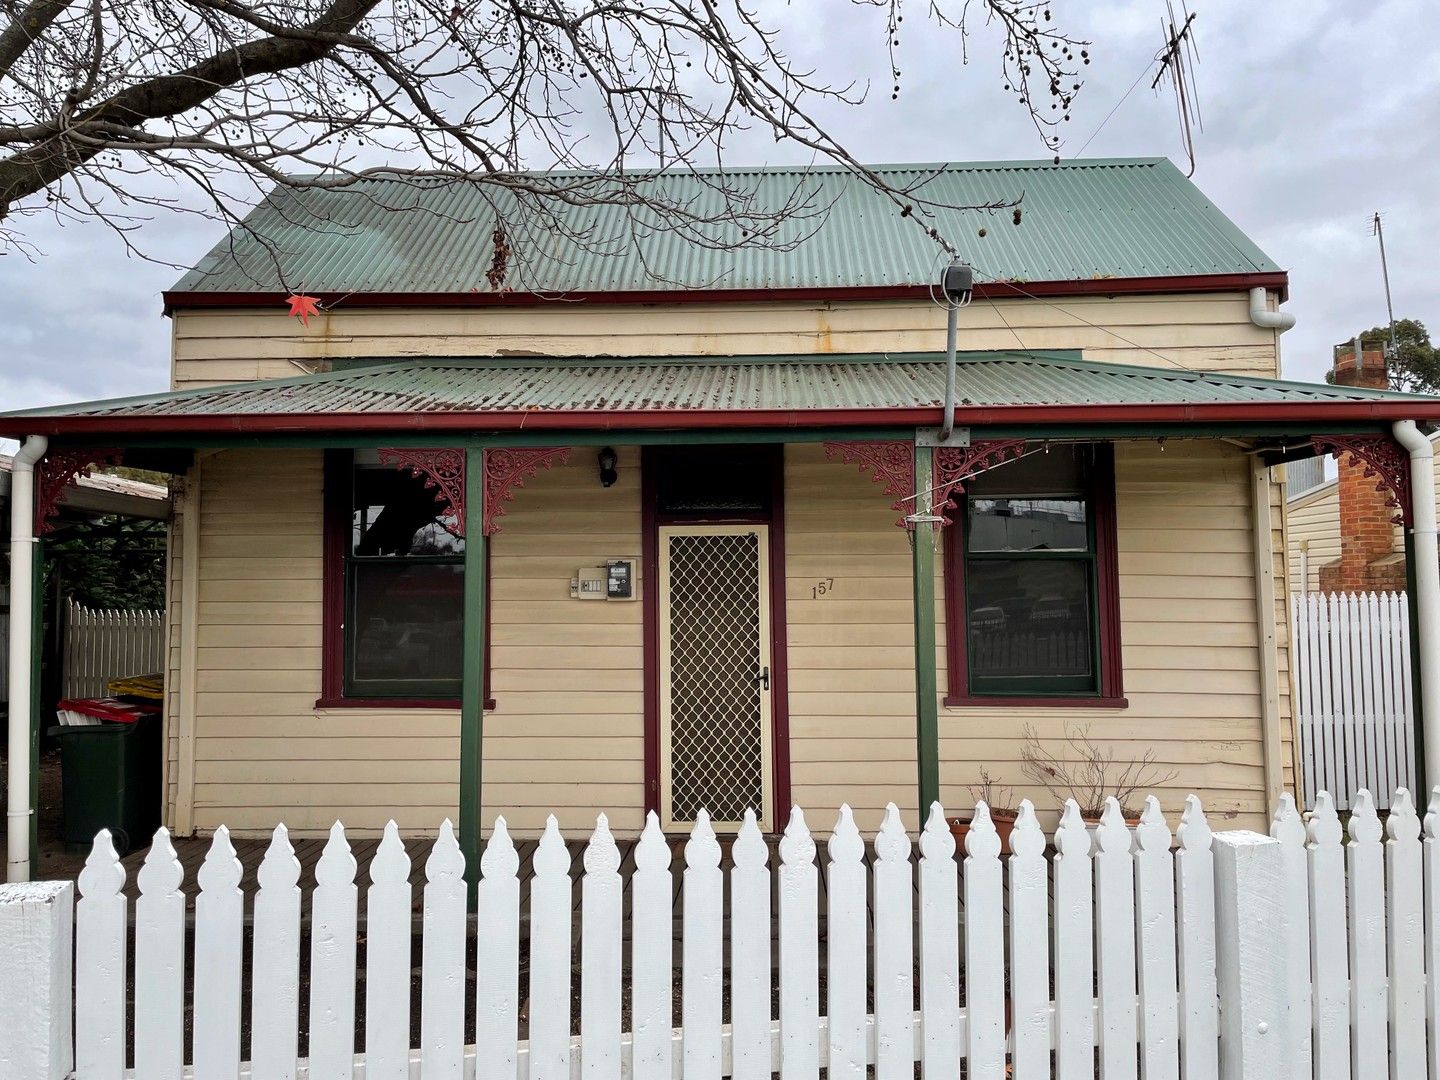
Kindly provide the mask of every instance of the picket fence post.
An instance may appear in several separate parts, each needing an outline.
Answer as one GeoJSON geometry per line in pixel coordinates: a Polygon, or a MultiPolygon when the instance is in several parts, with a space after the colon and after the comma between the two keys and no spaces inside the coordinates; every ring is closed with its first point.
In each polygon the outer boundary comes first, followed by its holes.
{"type": "Polygon", "coordinates": [[[1285,918],[1281,845],[1278,840],[1249,831],[1231,831],[1214,834],[1216,890],[1217,972],[1220,1003],[1220,1080],[1293,1080],[1285,1050],[1288,1007],[1284,925],[1285,918]]]}
{"type": "Polygon", "coordinates": [[[73,986],[72,952],[74,940],[74,886],[69,882],[44,881],[0,885],[0,970],[7,985],[24,987],[24,993],[0,993],[0,1080],[62,1080],[70,1074],[72,1063],[71,999],[73,986]]]}

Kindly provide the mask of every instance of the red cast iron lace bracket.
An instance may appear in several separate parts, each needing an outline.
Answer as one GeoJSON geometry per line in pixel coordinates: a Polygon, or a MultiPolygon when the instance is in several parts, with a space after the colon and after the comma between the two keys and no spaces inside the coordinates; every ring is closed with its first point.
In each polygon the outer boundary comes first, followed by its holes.
{"type": "Polygon", "coordinates": [[[381,448],[376,451],[380,463],[407,470],[413,475],[423,480],[426,486],[433,489],[436,502],[443,508],[447,508],[455,518],[457,535],[463,538],[465,530],[465,501],[466,455],[464,450],[452,448],[381,448]]]}
{"type": "Polygon", "coordinates": [[[1027,443],[1022,439],[975,441],[966,447],[941,447],[936,449],[933,458],[934,476],[930,504],[942,518],[942,524],[950,524],[943,511],[955,505],[954,498],[957,493],[963,493],[964,483],[976,475],[1007,461],[1022,457],[1027,443]]]}
{"type": "Polygon", "coordinates": [[[88,477],[97,465],[118,465],[123,459],[123,450],[115,448],[69,448],[49,453],[42,461],[38,470],[35,501],[35,531],[42,535],[51,532],[54,527],[52,520],[58,512],[59,501],[66,488],[79,477],[88,477]]]}
{"type": "Polygon", "coordinates": [[[1350,468],[1364,466],[1363,477],[1377,479],[1374,490],[1386,493],[1386,505],[1397,510],[1391,522],[1409,527],[1414,523],[1408,452],[1392,437],[1387,435],[1312,436],[1312,444],[1318,453],[1330,453],[1338,462],[1344,455],[1350,468]]]}
{"type": "MultiPolygon", "coordinates": [[[[483,451],[484,482],[486,496],[482,532],[486,537],[500,531],[497,518],[506,512],[504,504],[512,500],[514,490],[518,489],[542,467],[548,469],[569,459],[570,447],[537,447],[487,449],[483,451]]],[[[466,479],[466,455],[464,450],[452,448],[424,449],[402,448],[383,448],[378,450],[379,461],[383,464],[405,469],[421,479],[434,490],[436,502],[450,511],[456,519],[457,535],[465,535],[466,479]]]]}
{"type": "Polygon", "coordinates": [[[861,474],[871,474],[873,480],[884,485],[884,494],[895,499],[890,507],[903,515],[895,522],[898,527],[913,529],[913,524],[906,520],[908,502],[915,494],[914,451],[912,443],[901,441],[876,441],[872,442],[827,442],[823,444],[827,457],[833,460],[838,456],[841,463],[858,465],[861,474]]]}
{"type": "Polygon", "coordinates": [[[512,500],[514,491],[536,475],[540,468],[550,469],[569,460],[570,447],[536,447],[532,448],[497,448],[483,450],[485,501],[483,527],[484,535],[489,536],[501,530],[496,519],[506,512],[505,503],[512,500]]]}

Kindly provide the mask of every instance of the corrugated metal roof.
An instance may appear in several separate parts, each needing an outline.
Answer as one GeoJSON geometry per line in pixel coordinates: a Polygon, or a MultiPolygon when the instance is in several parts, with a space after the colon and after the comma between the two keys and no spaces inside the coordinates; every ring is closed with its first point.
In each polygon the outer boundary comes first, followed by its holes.
{"type": "MultiPolygon", "coordinates": [[[[506,218],[512,252],[504,289],[526,292],[588,293],[683,289],[762,289],[925,285],[935,281],[941,253],[919,224],[850,173],[838,168],[766,168],[690,174],[653,173],[645,180],[656,197],[692,212],[698,223],[683,229],[663,226],[652,211],[632,205],[572,205],[555,199],[528,214],[507,189],[461,181],[365,181],[339,190],[276,190],[174,287],[175,292],[461,293],[493,291],[484,274],[492,265],[497,214],[506,218]],[[766,243],[742,247],[747,207],[762,214],[793,208],[766,243]],[[555,213],[563,224],[548,227],[542,214],[555,213]]],[[[949,205],[976,205],[1023,196],[1023,223],[1012,225],[1009,212],[939,211],[935,225],[987,279],[1027,282],[1274,272],[1279,268],[1166,159],[1096,159],[1059,164],[1032,161],[875,166],[895,188],[916,188],[920,197],[949,205]]],[[[576,184],[582,202],[607,182],[595,175],[551,173],[546,181],[576,184]]]]}
{"type": "MultiPolygon", "coordinates": [[[[660,358],[427,359],[375,363],[330,373],[32,410],[13,417],[133,417],[412,414],[511,412],[662,412],[776,410],[878,410],[941,407],[946,366],[942,354],[899,355],[660,358]]],[[[961,354],[958,367],[959,408],[995,406],[1341,402],[1383,399],[1418,400],[1409,395],[1345,387],[1089,362],[1056,355],[1017,353],[961,354]]]]}

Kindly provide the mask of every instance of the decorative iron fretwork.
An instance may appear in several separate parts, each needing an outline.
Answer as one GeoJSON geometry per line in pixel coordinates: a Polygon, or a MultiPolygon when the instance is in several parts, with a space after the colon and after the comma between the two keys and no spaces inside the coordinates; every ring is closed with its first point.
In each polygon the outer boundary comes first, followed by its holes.
{"type": "Polygon", "coordinates": [[[413,475],[422,479],[427,487],[433,489],[437,504],[448,509],[454,515],[456,535],[463,537],[465,533],[466,452],[462,449],[450,448],[381,448],[377,452],[380,463],[408,470],[413,475]]]}
{"type": "Polygon", "coordinates": [[[975,441],[966,447],[941,447],[936,449],[933,456],[934,485],[930,501],[933,511],[941,516],[945,525],[949,519],[944,517],[944,510],[952,506],[955,494],[963,492],[965,481],[1006,461],[1016,459],[1024,453],[1026,443],[1024,439],[975,441]]]}
{"type": "Polygon", "coordinates": [[[914,451],[912,443],[900,441],[874,441],[870,442],[825,442],[824,447],[827,458],[838,458],[842,463],[858,465],[861,472],[871,474],[874,481],[884,485],[884,494],[895,499],[890,508],[902,513],[896,524],[901,527],[914,528],[906,519],[908,502],[915,494],[914,451]]]}
{"type": "Polygon", "coordinates": [[[1378,435],[1341,435],[1312,437],[1312,444],[1319,453],[1331,453],[1338,461],[1345,455],[1348,467],[1364,466],[1363,477],[1378,479],[1374,490],[1386,493],[1386,505],[1398,511],[1391,520],[1396,524],[1411,525],[1413,511],[1408,454],[1392,436],[1378,435]]]}
{"type": "Polygon", "coordinates": [[[35,503],[35,522],[37,534],[46,534],[53,530],[52,518],[57,514],[59,500],[66,488],[77,478],[90,476],[93,469],[99,465],[118,465],[123,459],[123,450],[115,448],[91,448],[68,448],[49,453],[41,462],[38,469],[35,503]]]}
{"type": "Polygon", "coordinates": [[[513,498],[513,491],[535,476],[541,467],[548,469],[569,460],[570,447],[529,447],[523,448],[497,448],[484,450],[485,505],[484,509],[483,532],[488,536],[500,531],[497,519],[506,512],[504,504],[513,498]]]}

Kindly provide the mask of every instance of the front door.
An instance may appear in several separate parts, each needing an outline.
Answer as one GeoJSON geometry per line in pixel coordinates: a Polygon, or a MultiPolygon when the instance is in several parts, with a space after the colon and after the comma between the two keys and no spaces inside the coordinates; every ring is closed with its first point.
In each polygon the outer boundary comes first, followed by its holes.
{"type": "Polygon", "coordinates": [[[747,808],[755,811],[763,830],[771,829],[772,777],[771,633],[769,603],[769,526],[761,524],[731,525],[667,525],[658,527],[658,603],[660,770],[659,810],[666,829],[684,829],[705,809],[718,829],[737,829],[747,808]]]}

